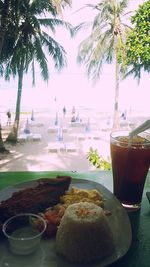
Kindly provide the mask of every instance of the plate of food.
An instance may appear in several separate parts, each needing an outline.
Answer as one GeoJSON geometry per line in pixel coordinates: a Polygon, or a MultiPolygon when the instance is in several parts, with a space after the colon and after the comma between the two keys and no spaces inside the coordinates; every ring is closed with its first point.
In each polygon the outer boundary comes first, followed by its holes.
{"type": "Polygon", "coordinates": [[[132,241],[132,234],[130,222],[127,213],[121,204],[109,190],[102,185],[93,181],[86,180],[78,178],[74,179],[68,176],[62,176],[54,178],[47,179],[41,179],[34,181],[26,182],[5,188],[0,193],[0,225],[2,226],[5,220],[14,215],[21,213],[30,212],[38,214],[46,220],[47,228],[45,232],[40,245],[37,251],[26,256],[18,255],[13,254],[9,249],[7,240],[2,237],[0,241],[0,267],[17,267],[23,266],[34,267],[79,267],[83,266],[88,267],[102,267],[107,266],[116,261],[125,255],[129,249],[132,241]]]}

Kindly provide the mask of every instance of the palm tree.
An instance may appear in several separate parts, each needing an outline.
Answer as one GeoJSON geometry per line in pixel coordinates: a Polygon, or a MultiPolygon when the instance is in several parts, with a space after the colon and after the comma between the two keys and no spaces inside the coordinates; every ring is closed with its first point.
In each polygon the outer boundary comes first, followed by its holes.
{"type": "MultiPolygon", "coordinates": [[[[22,1],[17,1],[18,6],[10,6],[9,13],[11,20],[9,20],[8,31],[4,39],[2,50],[6,56],[4,63],[5,79],[9,79],[11,75],[18,76],[18,91],[16,105],[16,110],[15,119],[12,131],[8,136],[7,141],[16,142],[17,140],[20,116],[21,101],[23,82],[23,78],[24,74],[28,72],[30,66],[32,70],[33,84],[35,83],[35,60],[39,65],[41,70],[41,74],[44,80],[48,82],[49,76],[48,67],[46,53],[48,53],[54,63],[55,69],[61,70],[66,64],[66,53],[63,47],[51,36],[44,30],[47,28],[54,34],[56,26],[61,26],[65,27],[72,33],[70,24],[60,19],[56,18],[58,14],[56,9],[49,0],[38,0],[28,1],[30,0],[22,1]],[[8,43],[8,37],[10,38],[9,57],[8,56],[5,47],[8,43]]],[[[3,59],[1,56],[1,63],[3,59]]]]}
{"type": "MultiPolygon", "coordinates": [[[[93,9],[97,13],[92,24],[92,29],[90,35],[86,39],[82,41],[79,47],[78,55],[77,59],[79,63],[84,63],[86,67],[89,78],[90,76],[95,82],[100,76],[103,64],[107,63],[109,64],[113,62],[115,63],[115,94],[114,109],[113,128],[118,128],[119,124],[118,108],[119,96],[120,73],[119,54],[123,53],[126,35],[129,27],[126,23],[122,21],[122,16],[124,16],[128,4],[128,0],[119,0],[121,1],[113,0],[102,0],[99,4],[95,5],[90,4],[86,6],[93,9]]],[[[78,29],[84,28],[87,23],[82,23],[84,24],[79,25],[78,29]]]]}
{"type": "MultiPolygon", "coordinates": [[[[8,14],[9,8],[9,4],[10,0],[6,0],[3,2],[4,1],[0,1],[0,57],[1,59],[3,45],[6,31],[7,29],[8,14]]],[[[2,132],[1,121],[0,123],[0,153],[3,152],[9,152],[5,147],[2,136],[2,132]]],[[[0,69],[0,75],[3,75],[3,67],[1,64],[0,69]]]]}

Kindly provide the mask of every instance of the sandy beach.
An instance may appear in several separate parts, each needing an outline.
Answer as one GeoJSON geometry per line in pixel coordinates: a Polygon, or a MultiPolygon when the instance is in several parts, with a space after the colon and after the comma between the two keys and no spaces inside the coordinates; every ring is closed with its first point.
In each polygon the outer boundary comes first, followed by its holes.
{"type": "MultiPolygon", "coordinates": [[[[93,116],[93,114],[90,118],[88,112],[84,112],[84,114],[80,114],[81,124],[71,124],[71,118],[72,114],[67,114],[64,118],[62,114],[58,115],[59,124],[64,131],[63,134],[63,141],[58,141],[58,130],[56,130],[55,121],[56,117],[54,113],[50,114],[44,113],[38,113],[33,116],[35,116],[34,121],[31,121],[29,114],[21,115],[19,135],[23,134],[23,132],[27,119],[29,123],[30,135],[27,141],[21,140],[18,144],[14,145],[6,144],[6,146],[11,152],[7,155],[0,155],[0,172],[11,171],[52,171],[56,170],[69,171],[87,171],[96,169],[89,161],[87,158],[87,154],[90,148],[97,149],[99,155],[103,155],[105,157],[110,156],[109,143],[109,138],[111,127],[107,117],[93,116]],[[32,136],[39,134],[40,140],[33,139],[32,136]],[[90,130],[86,131],[87,122],[90,124],[90,130]],[[63,147],[58,148],[62,143],[63,147]]],[[[8,122],[4,118],[2,125],[2,130],[4,141],[11,128],[5,124],[8,122]]],[[[134,119],[134,126],[140,122],[144,121],[145,118],[134,119]]],[[[128,124],[121,126],[125,128],[129,128],[128,124]]]]}

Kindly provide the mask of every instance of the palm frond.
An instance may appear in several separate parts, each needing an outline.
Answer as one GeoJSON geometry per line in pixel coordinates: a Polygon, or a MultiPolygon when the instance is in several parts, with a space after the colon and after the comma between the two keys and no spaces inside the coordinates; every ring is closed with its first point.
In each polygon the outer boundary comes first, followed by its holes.
{"type": "Polygon", "coordinates": [[[3,76],[4,70],[4,68],[2,64],[0,64],[0,76],[3,76]]]}
{"type": "Polygon", "coordinates": [[[42,25],[47,27],[51,27],[50,28],[54,34],[55,32],[55,27],[58,26],[62,26],[68,30],[70,33],[72,37],[73,33],[73,27],[70,23],[66,22],[63,20],[51,18],[46,18],[44,19],[38,19],[38,20],[41,26],[42,25]]]}
{"type": "Polygon", "coordinates": [[[117,9],[118,15],[120,14],[120,15],[124,13],[128,6],[128,4],[129,0],[121,0],[118,5],[118,9],[117,7],[118,11],[117,9]]]}
{"type": "Polygon", "coordinates": [[[91,23],[89,22],[83,22],[77,25],[72,28],[72,34],[73,32],[72,36],[74,36],[79,32],[81,32],[81,30],[84,31],[91,26],[91,23]]]}
{"type": "Polygon", "coordinates": [[[93,44],[92,35],[89,36],[89,37],[82,41],[78,48],[78,52],[77,61],[79,64],[81,63],[85,64],[88,60],[89,61],[91,53],[92,53],[93,44]]]}
{"type": "Polygon", "coordinates": [[[131,67],[131,69],[127,71],[125,75],[124,74],[123,79],[127,78],[127,77],[132,75],[134,78],[137,78],[138,84],[140,82],[141,74],[142,69],[140,65],[137,67],[138,66],[134,67],[131,67]]]}
{"type": "Polygon", "coordinates": [[[34,87],[35,83],[35,67],[34,58],[33,56],[32,65],[32,69],[31,67],[32,73],[32,84],[34,87]]]}
{"type": "Polygon", "coordinates": [[[45,48],[48,49],[49,54],[52,58],[54,62],[55,68],[59,70],[60,70],[64,67],[66,66],[66,53],[63,47],[56,41],[45,32],[43,32],[43,34],[41,38],[41,39],[43,43],[44,46],[45,44],[45,48]]]}
{"type": "Polygon", "coordinates": [[[41,74],[44,80],[48,80],[49,76],[48,71],[47,60],[44,53],[42,48],[41,41],[40,42],[39,38],[35,38],[34,43],[34,54],[36,59],[40,66],[41,74]]]}
{"type": "Polygon", "coordinates": [[[14,70],[13,72],[11,66],[10,61],[5,64],[5,69],[4,76],[5,80],[9,81],[10,80],[10,76],[13,75],[15,78],[15,76],[17,72],[18,71],[15,72],[14,70]]]}
{"type": "Polygon", "coordinates": [[[52,1],[48,0],[35,0],[30,4],[30,8],[31,14],[35,14],[37,17],[38,15],[41,16],[41,14],[45,14],[45,16],[48,11],[52,16],[56,17],[57,15],[57,11],[56,7],[52,4],[52,1]]]}

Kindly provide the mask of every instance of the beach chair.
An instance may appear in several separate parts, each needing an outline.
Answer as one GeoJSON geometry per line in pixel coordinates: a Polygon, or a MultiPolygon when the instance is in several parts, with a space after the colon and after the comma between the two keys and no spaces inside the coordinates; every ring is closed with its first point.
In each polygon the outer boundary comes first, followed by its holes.
{"type": "Polygon", "coordinates": [[[36,133],[32,135],[32,140],[35,141],[40,141],[42,139],[42,135],[38,133],[36,133]]]}
{"type": "Polygon", "coordinates": [[[95,140],[100,140],[101,139],[99,131],[98,132],[96,131],[95,130],[92,134],[92,138],[95,140]]]}
{"type": "Polygon", "coordinates": [[[65,144],[65,148],[66,152],[76,152],[77,151],[77,147],[75,143],[71,142],[66,142],[65,144]]]}
{"type": "Polygon", "coordinates": [[[81,133],[82,134],[78,134],[76,135],[78,140],[81,141],[86,139],[86,135],[81,133]]]}
{"type": "Polygon", "coordinates": [[[27,135],[25,134],[20,134],[17,139],[19,140],[17,141],[22,141],[23,142],[27,141],[27,135]]]}
{"type": "Polygon", "coordinates": [[[65,146],[63,142],[52,142],[48,143],[48,151],[51,152],[60,152],[63,151],[61,152],[65,151],[65,146]]]}
{"type": "Polygon", "coordinates": [[[57,126],[52,126],[48,127],[48,130],[46,130],[50,133],[56,133],[58,131],[59,127],[57,126]]]}
{"type": "Polygon", "coordinates": [[[44,125],[44,123],[42,122],[37,122],[36,126],[39,127],[43,127],[44,125]]]}

